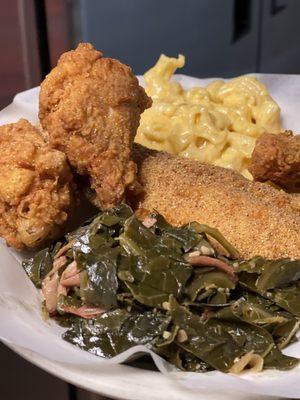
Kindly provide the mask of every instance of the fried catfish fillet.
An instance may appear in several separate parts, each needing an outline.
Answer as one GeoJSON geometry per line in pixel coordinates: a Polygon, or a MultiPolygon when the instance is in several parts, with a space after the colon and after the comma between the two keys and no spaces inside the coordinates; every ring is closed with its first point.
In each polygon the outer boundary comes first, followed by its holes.
{"type": "Polygon", "coordinates": [[[290,192],[299,193],[300,191],[300,135],[294,136],[290,130],[277,135],[267,133],[261,136],[258,140],[252,155],[252,160],[249,169],[255,180],[263,182],[268,181],[275,183],[278,186],[290,192]]]}
{"type": "Polygon", "coordinates": [[[70,163],[79,174],[89,176],[91,187],[96,191],[101,208],[106,209],[119,203],[123,200],[126,189],[135,187],[136,171],[136,165],[131,159],[131,146],[139,124],[141,113],[152,104],[150,100],[129,67],[114,59],[102,57],[102,53],[95,50],[91,44],[79,44],[76,50],[65,53],[60,58],[57,66],[50,73],[41,85],[39,118],[42,126],[49,134],[50,144],[55,148],[65,152],[70,163]]]}
{"type": "Polygon", "coordinates": [[[245,260],[257,255],[272,259],[287,257],[300,258],[300,195],[291,195],[275,189],[266,184],[249,181],[235,171],[205,164],[166,153],[146,149],[139,145],[135,145],[133,155],[138,167],[138,179],[144,191],[137,197],[128,199],[135,210],[139,210],[139,214],[142,218],[154,210],[162,214],[171,224],[180,225],[195,221],[217,228],[237,249],[245,260]]]}
{"type": "Polygon", "coordinates": [[[51,149],[44,141],[39,131],[26,120],[22,119],[16,123],[0,126],[0,236],[6,240],[7,244],[18,249],[38,247],[47,240],[55,238],[59,235],[74,205],[74,190],[73,177],[65,156],[62,152],[51,149]]]}

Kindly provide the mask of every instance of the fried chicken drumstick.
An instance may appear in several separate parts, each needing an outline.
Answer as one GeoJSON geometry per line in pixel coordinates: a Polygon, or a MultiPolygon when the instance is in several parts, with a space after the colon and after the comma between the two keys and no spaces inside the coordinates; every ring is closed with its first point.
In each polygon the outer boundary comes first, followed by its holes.
{"type": "Polygon", "coordinates": [[[135,187],[136,166],[131,157],[131,146],[139,124],[141,113],[151,105],[151,100],[146,94],[143,88],[139,86],[137,78],[133,74],[130,68],[116,60],[102,57],[102,53],[95,50],[91,44],[80,44],[76,50],[63,54],[59,60],[57,66],[49,74],[41,85],[39,117],[43,128],[48,132],[51,146],[65,152],[70,163],[79,174],[89,176],[92,189],[96,191],[101,208],[105,209],[114,206],[123,200],[126,189],[135,187]]]}
{"type": "Polygon", "coordinates": [[[0,126],[0,144],[1,148],[0,157],[0,236],[6,240],[7,244],[18,249],[38,247],[47,240],[56,238],[60,234],[69,214],[72,210],[74,204],[73,175],[67,163],[66,156],[59,151],[50,149],[43,139],[39,131],[26,120],[22,119],[16,123],[0,126]]]}
{"type": "Polygon", "coordinates": [[[261,136],[258,140],[252,155],[252,160],[249,169],[255,180],[263,182],[270,181],[289,192],[300,193],[300,135],[294,136],[291,131],[285,131],[287,132],[276,135],[267,133],[261,136]]]}
{"type": "Polygon", "coordinates": [[[194,220],[218,228],[221,232],[239,251],[243,258],[249,258],[258,254],[264,257],[272,259],[283,257],[300,257],[300,206],[299,196],[282,193],[264,184],[250,182],[233,171],[200,163],[160,152],[151,151],[135,144],[132,155],[132,144],[139,122],[140,115],[151,103],[129,68],[115,60],[105,58],[89,44],[82,44],[74,51],[68,52],[61,57],[58,64],[42,84],[40,98],[40,118],[43,128],[48,131],[51,145],[65,152],[71,165],[81,174],[89,176],[92,189],[96,192],[96,204],[103,209],[110,207],[122,201],[126,197],[140,214],[150,212],[154,209],[165,216],[170,223],[177,225],[185,224],[194,220]],[[134,190],[136,175],[143,192],[126,191],[127,187],[134,190]]]}
{"type": "Polygon", "coordinates": [[[138,167],[138,179],[144,191],[135,199],[130,200],[135,209],[139,209],[139,215],[144,216],[155,210],[163,215],[171,224],[180,225],[195,221],[215,227],[239,250],[241,257],[248,259],[256,255],[272,259],[284,257],[300,258],[300,196],[283,193],[267,185],[257,182],[253,183],[234,171],[201,163],[165,153],[146,149],[139,145],[135,145],[134,154],[134,159],[138,167]]]}

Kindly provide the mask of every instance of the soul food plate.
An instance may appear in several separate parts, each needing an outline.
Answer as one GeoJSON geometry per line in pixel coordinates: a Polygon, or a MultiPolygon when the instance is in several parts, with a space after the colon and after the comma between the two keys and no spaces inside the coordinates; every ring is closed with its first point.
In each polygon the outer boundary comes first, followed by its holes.
{"type": "MultiPolygon", "coordinates": [[[[118,398],[131,399],[144,397],[146,399],[181,398],[200,398],[199,391],[207,398],[211,396],[218,398],[232,397],[232,391],[242,393],[245,398],[255,394],[300,398],[298,383],[300,372],[299,366],[288,372],[268,371],[258,374],[246,374],[235,376],[214,371],[203,374],[187,373],[179,372],[172,368],[159,357],[143,347],[133,348],[109,361],[88,354],[72,346],[61,339],[62,328],[52,322],[43,320],[40,310],[40,296],[27,277],[19,263],[25,255],[8,250],[5,245],[1,243],[0,252],[1,267],[0,298],[0,314],[1,318],[0,335],[3,341],[20,354],[37,365],[60,377],[86,389],[118,398]],[[161,372],[151,371],[146,364],[147,369],[118,364],[127,360],[132,360],[133,356],[142,352],[148,352],[161,372]]],[[[300,125],[296,110],[299,106],[296,88],[300,86],[300,78],[292,76],[278,76],[260,75],[259,79],[267,85],[271,94],[282,107],[283,125],[296,131],[300,125]]],[[[3,110],[0,116],[0,124],[12,122],[24,117],[33,122],[37,122],[37,106],[38,88],[17,95],[12,105],[3,110]]],[[[207,84],[207,80],[200,80],[183,76],[177,77],[185,87],[207,84]]],[[[288,354],[296,357],[300,357],[300,345],[296,343],[288,347],[288,354]]]]}

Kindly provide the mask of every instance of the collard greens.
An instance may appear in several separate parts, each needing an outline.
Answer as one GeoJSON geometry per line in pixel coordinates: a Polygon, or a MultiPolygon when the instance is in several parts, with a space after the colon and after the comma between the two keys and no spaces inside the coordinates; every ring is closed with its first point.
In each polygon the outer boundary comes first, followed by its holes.
{"type": "Polygon", "coordinates": [[[300,260],[285,259],[272,261],[257,257],[247,261],[239,260],[237,250],[215,229],[196,223],[192,223],[182,227],[174,227],[168,224],[161,215],[154,213],[150,216],[150,224],[144,224],[137,219],[129,207],[123,204],[108,211],[99,214],[53,247],[41,251],[24,263],[24,269],[35,285],[40,288],[53,267],[53,262],[59,257],[65,257],[59,270],[60,283],[64,289],[59,294],[55,316],[58,322],[68,327],[62,338],[73,344],[96,355],[110,358],[135,345],[145,345],[182,370],[204,372],[215,369],[227,372],[246,356],[253,354],[261,360],[264,368],[290,369],[298,363],[297,359],[283,355],[281,350],[296,339],[295,335],[299,327],[300,309],[300,260]],[[227,253],[227,257],[221,256],[213,247],[210,241],[211,237],[221,245],[227,253]],[[75,264],[74,281],[63,286],[63,280],[75,264]]]}

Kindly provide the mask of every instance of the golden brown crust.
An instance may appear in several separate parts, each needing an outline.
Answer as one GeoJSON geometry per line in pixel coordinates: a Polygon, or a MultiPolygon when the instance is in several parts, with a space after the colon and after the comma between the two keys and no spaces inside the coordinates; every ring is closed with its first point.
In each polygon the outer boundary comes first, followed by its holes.
{"type": "Polygon", "coordinates": [[[76,50],[68,52],[62,55],[56,68],[54,68],[41,85],[39,117],[43,128],[48,131],[50,142],[52,146],[65,152],[69,161],[79,174],[90,176],[91,186],[95,189],[102,208],[108,208],[122,201],[126,188],[135,186],[136,170],[136,165],[131,159],[131,147],[139,122],[141,113],[151,105],[151,101],[139,85],[130,68],[116,60],[105,58],[89,44],[80,44],[76,50]]]}
{"type": "Polygon", "coordinates": [[[136,209],[140,208],[151,211],[155,209],[166,217],[169,222],[176,225],[184,224],[195,220],[219,229],[222,233],[239,251],[242,257],[247,258],[259,255],[272,259],[283,257],[300,258],[300,195],[290,195],[264,184],[250,182],[239,174],[230,170],[203,164],[199,162],[164,153],[146,149],[139,145],[135,145],[134,152],[134,159],[138,167],[138,179],[145,192],[132,203],[136,209]]]}
{"type": "Polygon", "coordinates": [[[258,140],[252,155],[252,160],[249,169],[255,180],[262,181],[260,182],[270,181],[290,192],[300,192],[300,135],[294,136],[291,131],[285,131],[287,132],[276,135],[267,133],[261,136],[258,140]]]}
{"type": "Polygon", "coordinates": [[[58,236],[74,204],[74,194],[73,177],[64,154],[59,151],[50,149],[41,136],[40,132],[25,119],[21,119],[17,123],[0,126],[0,236],[6,239],[8,245],[21,249],[25,247],[38,247],[47,239],[52,239],[58,236]]]}

